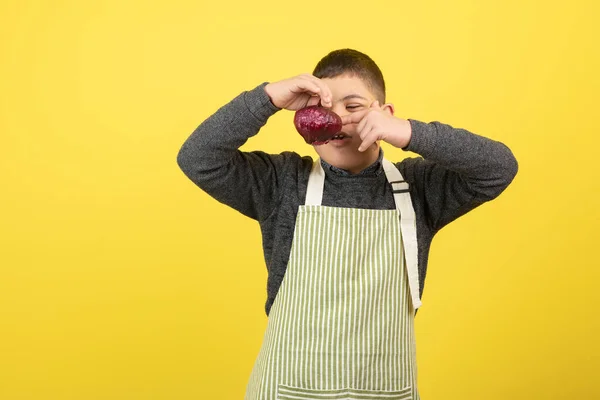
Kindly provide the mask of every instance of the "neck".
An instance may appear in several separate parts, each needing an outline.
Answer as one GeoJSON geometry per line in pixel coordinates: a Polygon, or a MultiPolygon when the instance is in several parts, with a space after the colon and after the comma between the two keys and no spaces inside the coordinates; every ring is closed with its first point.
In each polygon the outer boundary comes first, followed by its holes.
{"type": "Polygon", "coordinates": [[[330,161],[326,159],[324,159],[326,162],[333,166],[344,170],[353,175],[358,174],[373,164],[378,160],[380,153],[380,147],[374,149],[370,149],[361,154],[362,157],[359,158],[360,162],[356,164],[351,166],[338,164],[335,160],[330,161]]]}

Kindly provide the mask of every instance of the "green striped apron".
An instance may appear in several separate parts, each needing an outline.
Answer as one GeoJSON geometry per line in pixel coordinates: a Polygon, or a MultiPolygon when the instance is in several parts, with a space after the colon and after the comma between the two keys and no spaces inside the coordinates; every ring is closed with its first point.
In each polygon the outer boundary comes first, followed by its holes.
{"type": "Polygon", "coordinates": [[[393,189],[396,210],[375,210],[321,206],[325,173],[318,158],[310,174],[305,205],[299,207],[287,270],[270,312],[264,339],[247,386],[245,400],[374,399],[403,400],[418,400],[414,328],[415,309],[420,306],[417,263],[417,249],[415,217],[407,184],[396,167],[390,161],[382,160],[386,176],[393,189]]]}

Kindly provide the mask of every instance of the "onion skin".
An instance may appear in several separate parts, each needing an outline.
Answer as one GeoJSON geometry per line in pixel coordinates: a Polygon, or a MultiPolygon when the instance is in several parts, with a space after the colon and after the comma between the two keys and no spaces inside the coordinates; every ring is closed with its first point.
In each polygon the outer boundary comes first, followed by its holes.
{"type": "Polygon", "coordinates": [[[307,144],[322,144],[326,143],[341,132],[342,126],[341,118],[331,110],[316,105],[306,107],[296,111],[294,118],[294,124],[297,130],[304,139],[307,144]]]}

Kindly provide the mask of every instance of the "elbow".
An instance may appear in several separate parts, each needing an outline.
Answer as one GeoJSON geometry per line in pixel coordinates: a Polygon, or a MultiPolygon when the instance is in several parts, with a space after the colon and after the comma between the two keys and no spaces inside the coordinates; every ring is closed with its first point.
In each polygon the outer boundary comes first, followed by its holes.
{"type": "Polygon", "coordinates": [[[497,153],[492,159],[494,163],[488,166],[490,172],[486,178],[472,185],[471,187],[475,195],[485,202],[495,199],[508,188],[518,173],[519,166],[516,158],[508,147],[501,145],[503,152],[497,153]]]}
{"type": "Polygon", "coordinates": [[[183,145],[178,151],[176,160],[177,164],[181,170],[185,173],[188,166],[188,156],[186,153],[185,149],[185,145],[183,145]]]}
{"type": "Polygon", "coordinates": [[[513,181],[517,174],[519,169],[519,165],[517,160],[512,151],[506,146],[504,146],[506,150],[503,165],[503,175],[505,183],[505,189],[513,181]]]}
{"type": "Polygon", "coordinates": [[[184,144],[177,154],[176,162],[180,169],[186,177],[198,187],[204,190],[206,178],[204,173],[201,168],[201,164],[199,162],[199,155],[193,152],[184,144]]]}
{"type": "Polygon", "coordinates": [[[518,161],[512,152],[507,146],[503,145],[505,151],[502,153],[496,170],[497,174],[495,178],[495,189],[489,195],[489,200],[496,198],[508,188],[515,178],[519,169],[518,161]]]}
{"type": "Polygon", "coordinates": [[[223,170],[220,165],[212,162],[207,156],[206,152],[198,151],[193,145],[186,141],[180,149],[177,155],[176,162],[182,172],[196,185],[201,189],[206,190],[223,178],[223,170]]]}
{"type": "Polygon", "coordinates": [[[197,170],[197,166],[195,166],[196,162],[194,161],[196,158],[193,153],[188,147],[186,141],[178,151],[176,160],[177,164],[183,173],[187,176],[191,178],[194,170],[197,170]]]}

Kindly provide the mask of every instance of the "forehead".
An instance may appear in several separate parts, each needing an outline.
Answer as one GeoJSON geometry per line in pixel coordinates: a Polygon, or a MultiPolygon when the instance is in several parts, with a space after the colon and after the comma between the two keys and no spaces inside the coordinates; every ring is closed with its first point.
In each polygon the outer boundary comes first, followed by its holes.
{"type": "Polygon", "coordinates": [[[340,99],[353,94],[359,95],[368,99],[375,99],[375,95],[371,91],[364,81],[360,77],[348,75],[343,75],[333,78],[324,78],[322,79],[328,86],[331,89],[334,99],[340,99]]]}

